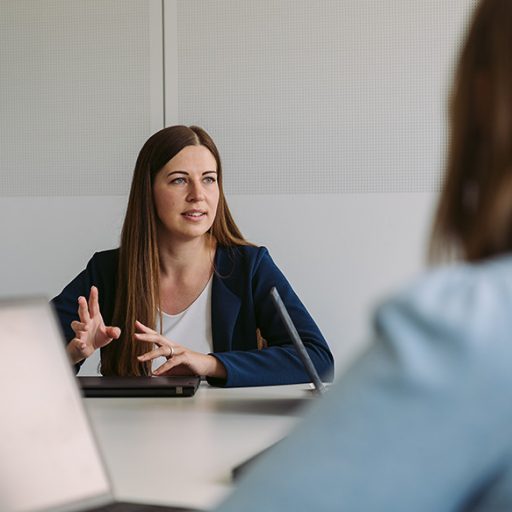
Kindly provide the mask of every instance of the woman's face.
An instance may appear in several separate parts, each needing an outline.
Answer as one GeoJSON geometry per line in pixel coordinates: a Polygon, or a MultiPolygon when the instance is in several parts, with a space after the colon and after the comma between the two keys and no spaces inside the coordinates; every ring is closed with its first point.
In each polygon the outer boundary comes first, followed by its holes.
{"type": "Polygon", "coordinates": [[[160,222],[160,233],[175,241],[181,240],[186,241],[203,236],[211,227],[215,218],[219,199],[219,189],[217,179],[217,166],[215,158],[205,146],[187,146],[172,158],[156,175],[153,186],[153,197],[158,218],[160,222]]]}

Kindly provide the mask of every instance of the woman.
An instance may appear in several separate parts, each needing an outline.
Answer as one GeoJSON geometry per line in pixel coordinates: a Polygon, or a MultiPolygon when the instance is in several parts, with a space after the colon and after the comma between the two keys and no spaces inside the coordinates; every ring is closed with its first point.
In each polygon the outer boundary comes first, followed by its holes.
{"type": "Polygon", "coordinates": [[[199,127],[174,126],[161,130],[148,139],[137,158],[119,249],[96,253],[83,271],[53,301],[66,336],[68,356],[78,366],[100,348],[102,375],[144,375],[195,374],[207,377],[211,384],[233,386],[287,384],[307,381],[308,377],[275,312],[268,294],[272,286],[277,286],[319,373],[328,379],[333,371],[333,359],[327,344],[315,323],[265,249],[253,246],[244,239],[230,213],[222,188],[222,168],[218,150],[209,135],[199,127]]]}
{"type": "Polygon", "coordinates": [[[323,511],[364,512],[383,511],[403,512],[512,511],[512,73],[512,0],[482,0],[477,8],[460,57],[452,96],[451,135],[446,178],[433,228],[432,253],[459,257],[466,262],[429,272],[379,308],[374,319],[376,341],[366,355],[344,375],[293,434],[268,455],[239,486],[220,511],[323,511]]]}

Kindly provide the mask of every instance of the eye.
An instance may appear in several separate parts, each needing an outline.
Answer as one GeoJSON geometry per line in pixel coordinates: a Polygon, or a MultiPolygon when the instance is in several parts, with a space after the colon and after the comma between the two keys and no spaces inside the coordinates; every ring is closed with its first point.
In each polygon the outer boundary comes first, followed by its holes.
{"type": "Polygon", "coordinates": [[[210,176],[205,176],[203,180],[205,184],[212,184],[216,182],[216,179],[214,177],[210,176]]]}
{"type": "Polygon", "coordinates": [[[173,179],[168,183],[175,185],[173,184],[178,185],[184,184],[186,183],[186,179],[183,177],[177,177],[173,179]]]}

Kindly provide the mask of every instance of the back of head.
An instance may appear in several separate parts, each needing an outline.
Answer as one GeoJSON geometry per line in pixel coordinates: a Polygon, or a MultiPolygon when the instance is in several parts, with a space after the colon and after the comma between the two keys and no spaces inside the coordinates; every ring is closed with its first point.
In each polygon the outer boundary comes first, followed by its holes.
{"type": "Polygon", "coordinates": [[[454,257],[472,261],[477,261],[512,250],[512,0],[482,0],[473,15],[459,59],[454,80],[450,109],[450,141],[445,180],[432,232],[430,255],[433,261],[454,257]]]}

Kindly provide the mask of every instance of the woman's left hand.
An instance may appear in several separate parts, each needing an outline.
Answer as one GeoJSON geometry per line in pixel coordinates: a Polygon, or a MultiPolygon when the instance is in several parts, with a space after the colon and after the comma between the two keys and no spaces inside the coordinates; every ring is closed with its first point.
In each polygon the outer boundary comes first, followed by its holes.
{"type": "Polygon", "coordinates": [[[192,351],[175,342],[168,339],[136,320],[135,326],[136,332],[134,335],[135,340],[155,344],[156,348],[136,358],[142,362],[152,360],[162,356],[168,360],[152,373],[157,376],[166,375],[182,375],[186,374],[220,378],[226,378],[227,374],[225,368],[219,360],[213,356],[192,351]]]}

